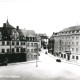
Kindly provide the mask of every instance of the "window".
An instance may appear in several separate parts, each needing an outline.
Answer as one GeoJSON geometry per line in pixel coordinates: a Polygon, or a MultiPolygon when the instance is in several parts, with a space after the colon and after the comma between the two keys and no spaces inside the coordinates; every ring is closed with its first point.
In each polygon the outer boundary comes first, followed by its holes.
{"type": "Polygon", "coordinates": [[[72,59],[76,58],[74,57],[76,56],[72,56],[72,59]]]}
{"type": "Polygon", "coordinates": [[[34,41],[37,41],[36,37],[34,37],[34,41]]]}
{"type": "Polygon", "coordinates": [[[62,49],[63,51],[63,46],[62,49]]]}
{"type": "Polygon", "coordinates": [[[23,42],[21,42],[21,45],[23,45],[23,42]]]}
{"type": "Polygon", "coordinates": [[[72,51],[74,51],[74,48],[72,48],[72,51]]]}
{"type": "Polygon", "coordinates": [[[37,49],[34,49],[34,52],[37,53],[37,49]]]}
{"type": "Polygon", "coordinates": [[[33,47],[33,43],[31,43],[32,48],[33,47]]]}
{"type": "Polygon", "coordinates": [[[64,43],[67,44],[67,42],[64,43]]]}
{"type": "Polygon", "coordinates": [[[25,48],[23,48],[23,52],[25,52],[25,48]]]}
{"type": "Polygon", "coordinates": [[[19,52],[19,48],[16,48],[16,52],[19,52]]]}
{"type": "Polygon", "coordinates": [[[69,37],[68,37],[69,39],[71,38],[69,37]]]}
{"type": "Polygon", "coordinates": [[[2,53],[5,53],[5,49],[2,49],[2,53]]]}
{"type": "Polygon", "coordinates": [[[14,48],[12,48],[12,52],[14,52],[14,48]]]}
{"type": "Polygon", "coordinates": [[[27,44],[28,48],[30,45],[28,42],[27,44]]]}
{"type": "Polygon", "coordinates": [[[37,57],[37,55],[34,55],[35,60],[37,57]]]}
{"type": "Polygon", "coordinates": [[[78,56],[76,56],[76,60],[78,60],[78,56]]]}
{"type": "Polygon", "coordinates": [[[73,34],[75,31],[72,31],[73,34]]]}
{"type": "Polygon", "coordinates": [[[79,39],[79,37],[76,37],[76,39],[79,39]]]}
{"type": "Polygon", "coordinates": [[[78,51],[78,48],[76,48],[76,51],[78,51]]]}
{"type": "Polygon", "coordinates": [[[78,30],[75,32],[78,33],[80,31],[78,30]]]}
{"type": "Polygon", "coordinates": [[[28,54],[30,51],[28,48],[27,50],[28,54]]]}
{"type": "Polygon", "coordinates": [[[72,42],[72,45],[74,45],[74,42],[72,42]]]}
{"type": "Polygon", "coordinates": [[[7,45],[10,45],[9,42],[10,41],[7,41],[7,45]]]}
{"type": "Polygon", "coordinates": [[[7,53],[9,53],[9,49],[7,49],[7,53]]]}
{"type": "Polygon", "coordinates": [[[74,37],[71,38],[74,39],[74,37]]]}
{"type": "Polygon", "coordinates": [[[21,42],[21,45],[25,45],[25,42],[21,42]]]}
{"type": "Polygon", "coordinates": [[[33,49],[31,49],[31,53],[33,53],[33,49]]]}
{"type": "Polygon", "coordinates": [[[66,58],[66,54],[64,54],[64,58],[66,58]]]}
{"type": "Polygon", "coordinates": [[[25,42],[23,42],[23,45],[25,45],[25,42]]]}
{"type": "Polygon", "coordinates": [[[23,48],[21,48],[20,51],[23,52],[23,48]]]}
{"type": "Polygon", "coordinates": [[[66,38],[67,40],[67,37],[66,38]]]}
{"type": "Polygon", "coordinates": [[[76,42],[76,45],[78,45],[78,42],[76,42]]]}
{"type": "Polygon", "coordinates": [[[2,45],[5,45],[5,41],[2,41],[2,45]]]}
{"type": "Polygon", "coordinates": [[[19,45],[19,42],[16,42],[16,45],[19,45]]]}
{"type": "Polygon", "coordinates": [[[63,42],[62,43],[63,45],[63,42]]]}
{"type": "Polygon", "coordinates": [[[34,43],[34,45],[36,48],[38,44],[36,43],[34,43]]]}
{"type": "Polygon", "coordinates": [[[16,45],[15,44],[12,40],[12,45],[16,45]]]}
{"type": "Polygon", "coordinates": [[[30,41],[32,41],[32,37],[30,37],[30,41]]]}
{"type": "Polygon", "coordinates": [[[63,54],[61,54],[61,57],[63,57],[63,54]]]}
{"type": "Polygon", "coordinates": [[[31,59],[33,59],[33,55],[31,55],[31,59]]]}

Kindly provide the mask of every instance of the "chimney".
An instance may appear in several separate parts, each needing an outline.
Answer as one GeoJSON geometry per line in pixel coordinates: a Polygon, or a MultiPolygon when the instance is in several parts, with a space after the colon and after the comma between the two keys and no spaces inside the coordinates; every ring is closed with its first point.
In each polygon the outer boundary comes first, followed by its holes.
{"type": "Polygon", "coordinates": [[[19,30],[19,26],[17,26],[16,29],[19,30]]]}
{"type": "Polygon", "coordinates": [[[3,27],[6,27],[6,23],[3,23],[3,27]]]}

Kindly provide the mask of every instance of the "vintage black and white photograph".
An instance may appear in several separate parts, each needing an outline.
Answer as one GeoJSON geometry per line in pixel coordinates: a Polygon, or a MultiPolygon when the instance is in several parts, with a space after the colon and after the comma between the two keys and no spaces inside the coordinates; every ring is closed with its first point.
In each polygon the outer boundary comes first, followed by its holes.
{"type": "Polygon", "coordinates": [[[0,80],[80,80],[80,0],[0,0],[0,80]]]}

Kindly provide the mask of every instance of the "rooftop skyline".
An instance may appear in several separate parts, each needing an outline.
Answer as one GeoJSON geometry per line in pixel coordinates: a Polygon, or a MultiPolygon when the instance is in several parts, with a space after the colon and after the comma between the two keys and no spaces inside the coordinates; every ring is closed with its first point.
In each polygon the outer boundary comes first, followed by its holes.
{"type": "Polygon", "coordinates": [[[80,1],[78,0],[0,0],[0,26],[1,28],[6,21],[8,16],[9,23],[13,26],[15,27],[18,26],[21,28],[19,29],[33,30],[37,33],[45,33],[49,36],[51,36],[53,32],[58,32],[64,29],[65,28],[73,26],[80,25],[80,12],[79,7],[80,9],[80,3],[79,5],[80,1]]]}

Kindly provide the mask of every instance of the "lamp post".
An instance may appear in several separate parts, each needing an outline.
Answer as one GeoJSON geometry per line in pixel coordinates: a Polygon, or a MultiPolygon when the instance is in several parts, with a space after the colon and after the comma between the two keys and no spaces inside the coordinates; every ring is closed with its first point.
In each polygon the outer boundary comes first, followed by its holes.
{"type": "Polygon", "coordinates": [[[37,54],[36,57],[36,67],[38,67],[37,60],[37,54]]]}
{"type": "Polygon", "coordinates": [[[37,56],[38,52],[38,44],[37,46],[37,50],[36,53],[37,51],[36,56],[36,67],[38,67],[38,63],[37,60],[38,54],[37,56]]]}

